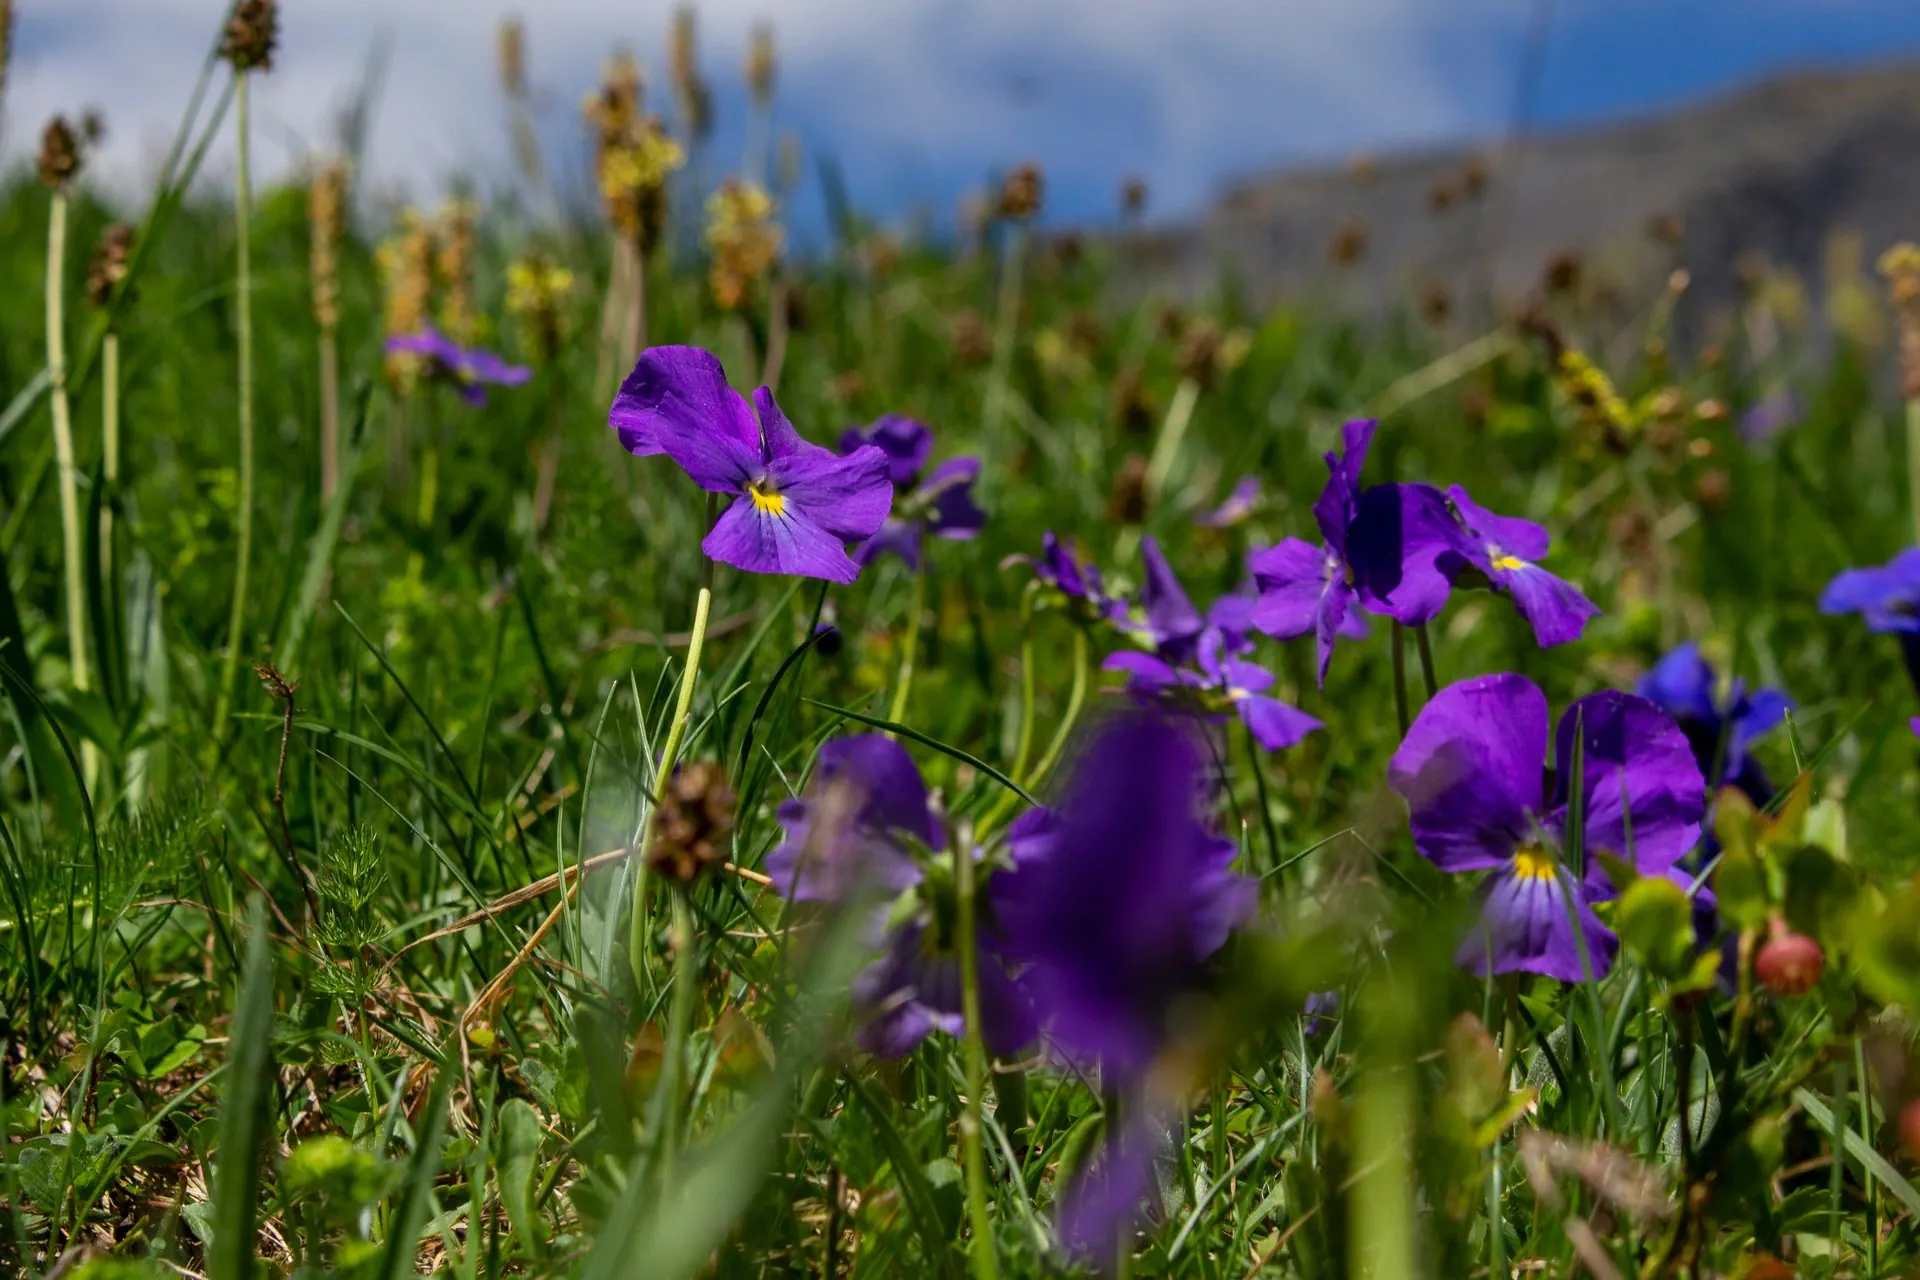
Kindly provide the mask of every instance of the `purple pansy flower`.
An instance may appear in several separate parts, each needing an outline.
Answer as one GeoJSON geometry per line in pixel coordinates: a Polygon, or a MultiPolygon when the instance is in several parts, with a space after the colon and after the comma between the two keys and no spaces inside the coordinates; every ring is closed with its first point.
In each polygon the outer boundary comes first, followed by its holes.
{"type": "Polygon", "coordinates": [[[1042,554],[1038,558],[1022,554],[1009,555],[1001,564],[1002,569],[1016,564],[1030,567],[1036,579],[1082,607],[1096,621],[1119,621],[1125,619],[1127,608],[1125,601],[1108,593],[1096,565],[1082,561],[1075,549],[1048,530],[1043,535],[1042,554]]]}
{"type": "Polygon", "coordinates": [[[1110,1083],[1137,1082],[1170,1036],[1172,1016],[1203,983],[1205,964],[1255,907],[1256,884],[1230,871],[1237,847],[1209,830],[1200,815],[1206,759],[1199,742],[1173,717],[1143,709],[1118,716],[1095,732],[1083,750],[1052,819],[1034,822],[1011,870],[994,875],[992,901],[1011,956],[1027,964],[1022,978],[1059,1047],[1071,1060],[1098,1065],[1110,1083]]]}
{"type": "Polygon", "coordinates": [[[851,454],[867,444],[880,448],[888,458],[889,478],[896,490],[895,508],[875,535],[853,550],[853,559],[863,567],[888,551],[900,556],[911,569],[918,569],[924,533],[956,540],[972,539],[984,525],[986,517],[972,497],[972,487],[980,472],[980,460],[970,457],[949,458],[922,479],[921,472],[932,453],[932,432],[922,423],[897,415],[885,415],[867,428],[852,428],[843,434],[839,446],[841,454],[851,454]]]}
{"type": "Polygon", "coordinates": [[[1197,514],[1194,518],[1194,523],[1203,527],[1218,528],[1231,526],[1247,519],[1260,503],[1261,487],[1257,477],[1247,476],[1238,481],[1231,492],[1218,508],[1197,514]]]}
{"type": "Polygon", "coordinates": [[[860,734],[832,739],[820,747],[807,794],[783,801],[776,812],[785,837],[766,857],[765,869],[776,892],[792,900],[842,901],[869,887],[896,894],[920,882],[921,874],[902,835],[936,852],[945,847],[945,834],[931,812],[927,787],[913,759],[898,742],[882,734],[860,734]]]}
{"type": "Polygon", "coordinates": [[[1826,614],[1861,613],[1871,631],[1909,634],[1920,633],[1920,547],[1904,550],[1886,565],[1848,570],[1839,574],[1828,584],[1819,601],[1819,609],[1826,614]]]}
{"type": "Polygon", "coordinates": [[[1521,518],[1500,516],[1474,503],[1464,488],[1455,484],[1446,491],[1446,503],[1457,517],[1463,537],[1453,537],[1451,546],[1441,549],[1439,566],[1452,580],[1469,570],[1477,571],[1497,591],[1507,594],[1532,628],[1541,647],[1548,647],[1578,639],[1588,621],[1600,612],[1578,589],[1534,563],[1546,555],[1551,537],[1543,526],[1521,518]]]}
{"type": "Polygon", "coordinates": [[[1548,746],[1549,724],[1546,696],[1523,676],[1507,673],[1448,685],[1422,709],[1390,764],[1389,785],[1408,802],[1416,849],[1439,869],[1451,873],[1488,870],[1481,921],[1459,950],[1458,963],[1477,972],[1525,971],[1569,981],[1581,980],[1580,946],[1570,921],[1565,886],[1571,887],[1592,972],[1598,978],[1610,968],[1617,941],[1592,913],[1592,904],[1615,893],[1597,855],[1603,852],[1629,859],[1642,875],[1667,875],[1698,842],[1705,805],[1705,784],[1685,735],[1667,714],[1644,698],[1608,690],[1577,700],[1566,709],[1555,734],[1552,784],[1543,783],[1541,765],[1548,746]],[[1563,864],[1577,725],[1581,734],[1584,876],[1563,864]]]}
{"type": "MultiPolygon", "coordinates": [[[[923,870],[914,862],[909,841],[937,852],[946,838],[931,808],[927,788],[910,755],[895,740],[876,733],[835,738],[821,747],[807,796],[784,801],[777,812],[786,837],[766,858],[766,872],[776,893],[793,900],[844,902],[872,890],[894,897],[923,883],[923,870]]],[[[887,931],[879,958],[854,979],[852,994],[863,1021],[856,1038],[864,1049],[883,1056],[904,1056],[935,1030],[958,1036],[964,1028],[961,973],[950,913],[926,901],[887,931]]],[[[1037,1031],[1029,1002],[1002,964],[987,932],[981,929],[978,958],[983,1039],[994,1054],[1013,1053],[1031,1042],[1037,1031]]]]}
{"type": "Polygon", "coordinates": [[[1145,571],[1140,600],[1145,622],[1127,629],[1149,641],[1157,654],[1171,662],[1183,663],[1192,659],[1206,623],[1185,592],[1154,538],[1149,535],[1142,539],[1140,549],[1145,571]]]}
{"type": "Polygon", "coordinates": [[[1128,691],[1143,699],[1177,701],[1184,696],[1199,701],[1203,710],[1213,710],[1212,704],[1223,703],[1239,716],[1256,742],[1268,751],[1291,748],[1311,732],[1324,727],[1318,719],[1267,694],[1277,679],[1268,671],[1229,653],[1224,634],[1209,628],[1198,642],[1197,669],[1177,666],[1159,656],[1142,652],[1121,652],[1108,656],[1102,668],[1127,673],[1128,691]]]}
{"type": "Polygon", "coordinates": [[[1638,692],[1667,712],[1686,735],[1700,767],[1714,789],[1727,784],[1741,789],[1758,805],[1765,805],[1772,797],[1770,780],[1748,751],[1753,742],[1780,724],[1795,704],[1781,689],[1763,688],[1748,691],[1742,681],[1734,679],[1724,698],[1718,696],[1716,674],[1694,643],[1688,641],[1664,656],[1639,682],[1638,692]]]}
{"type": "Polygon", "coordinates": [[[485,385],[517,386],[525,383],[532,377],[530,368],[511,364],[495,353],[477,348],[466,348],[428,326],[417,334],[389,336],[384,345],[386,353],[420,356],[426,361],[428,377],[450,384],[464,402],[476,407],[486,404],[485,385]]]}
{"type": "Polygon", "coordinates": [[[1412,626],[1427,621],[1443,606],[1449,584],[1436,568],[1433,529],[1445,529],[1445,513],[1415,486],[1383,485],[1362,493],[1359,481],[1376,423],[1358,419],[1344,424],[1342,454],[1327,453],[1329,480],[1313,509],[1325,543],[1319,547],[1292,537],[1250,558],[1260,596],[1252,620],[1262,631],[1284,640],[1312,633],[1317,638],[1319,680],[1322,688],[1336,637],[1343,635],[1356,603],[1412,626]]]}
{"type": "Polygon", "coordinates": [[[608,417],[626,449],[640,457],[664,452],[704,490],[736,496],[701,545],[711,559],[751,572],[789,574],[845,583],[856,580],[860,567],[847,555],[844,544],[871,538],[885,521],[893,502],[887,454],[868,445],[845,457],[801,439],[766,387],[755,391],[753,410],[727,383],[719,360],[697,347],[667,346],[647,350],[620,389],[608,417]]]}
{"type": "Polygon", "coordinates": [[[1779,391],[1766,396],[1749,407],[1740,417],[1738,427],[1739,434],[1747,444],[1756,446],[1769,443],[1798,422],[1801,416],[1800,406],[1795,396],[1789,391],[1779,391]]]}

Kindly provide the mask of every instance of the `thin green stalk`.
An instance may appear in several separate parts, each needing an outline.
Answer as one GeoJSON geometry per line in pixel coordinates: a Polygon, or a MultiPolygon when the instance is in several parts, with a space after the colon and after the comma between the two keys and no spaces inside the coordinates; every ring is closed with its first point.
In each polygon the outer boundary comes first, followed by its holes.
{"type": "Polygon", "coordinates": [[[1150,510],[1158,502],[1191,422],[1200,391],[1199,383],[1192,378],[1182,378],[1162,425],[1144,477],[1143,486],[1147,506],[1150,510]]]}
{"type": "Polygon", "coordinates": [[[998,1280],[983,1145],[983,1097],[986,1086],[985,1050],[982,1038],[979,985],[979,960],[975,928],[974,865],[971,840],[954,840],[953,855],[958,903],[958,941],[963,978],[964,1061],[967,1095],[965,1110],[960,1120],[960,1135],[964,1152],[967,1195],[972,1232],[970,1255],[975,1280],[998,1280]]]}
{"type": "MultiPolygon", "coordinates": [[[[1869,1163],[1862,1160],[1861,1170],[1867,1193],[1867,1214],[1864,1234],[1867,1246],[1867,1276],[1879,1275],[1878,1254],[1878,1233],[1879,1181],[1875,1176],[1869,1163]]],[[[1856,1036],[1854,1046],[1854,1063],[1860,1102],[1859,1133],[1864,1149],[1872,1150],[1873,1138],[1871,1082],[1862,1040],[1856,1036]]],[[[1839,1136],[1845,1125],[1837,1118],[1834,1126],[1836,1146],[1845,1148],[1839,1136]]],[[[1910,405],[1910,424],[1913,419],[1910,405]]]]}
{"type": "Polygon", "coordinates": [[[1073,652],[1073,680],[1065,713],[1041,760],[1028,777],[1019,780],[1022,786],[1030,790],[1044,779],[1063,754],[1084,704],[1088,683],[1089,666],[1087,633],[1084,627],[1075,628],[1073,652]]]}
{"type": "Polygon", "coordinates": [[[671,895],[672,907],[674,962],[673,992],[669,1010],[668,1033],[660,1080],[657,1110],[661,1127],[656,1150],[660,1184],[670,1186],[679,1142],[685,1060],[697,990],[698,972],[694,918],[689,900],[689,887],[676,882],[671,895]]]}
{"type": "Polygon", "coordinates": [[[1905,411],[1911,516],[1913,522],[1916,545],[1920,545],[1920,397],[1906,401],[1905,411]]]}
{"type": "MultiPolygon", "coordinates": [[[[712,592],[710,585],[703,585],[698,594],[685,665],[680,681],[675,709],[652,783],[653,794],[637,848],[642,858],[651,845],[659,809],[659,800],[673,772],[688,723],[708,624],[712,592]]],[[[635,874],[629,944],[629,956],[636,983],[643,971],[645,956],[645,898],[647,879],[644,874],[635,874]]]]}
{"type": "Polygon", "coordinates": [[[236,216],[236,333],[239,369],[238,378],[239,472],[234,589],[212,740],[216,749],[225,736],[231,705],[232,691],[244,641],[249,575],[251,563],[254,487],[252,330],[250,229],[251,201],[249,141],[249,73],[236,69],[234,88],[237,153],[236,216]]]}
{"type": "Polygon", "coordinates": [[[914,675],[918,636],[925,607],[928,575],[925,559],[914,571],[909,611],[904,634],[899,670],[888,716],[894,723],[904,723],[914,675]]]}
{"type": "Polygon", "coordinates": [[[65,191],[55,190],[51,196],[46,287],[47,360],[51,379],[50,405],[52,413],[56,471],[62,525],[65,589],[70,661],[74,688],[85,692],[91,685],[86,632],[87,617],[83,587],[82,541],[77,486],[77,470],[68,394],[64,323],[64,277],[69,203],[65,191]]]}
{"type": "Polygon", "coordinates": [[[1021,646],[1021,681],[1022,713],[1014,760],[1008,776],[1018,779],[1022,776],[1030,759],[1034,735],[1035,679],[1035,658],[1032,637],[1032,618],[1028,615],[1024,617],[1021,646]]]}
{"type": "Polygon", "coordinates": [[[1427,699],[1431,700],[1438,692],[1435,661],[1432,650],[1428,625],[1422,622],[1414,628],[1418,652],[1427,699]]]}
{"type": "Polygon", "coordinates": [[[1391,656],[1396,716],[1400,737],[1405,739],[1410,725],[1410,701],[1407,683],[1405,641],[1405,628],[1396,620],[1392,625],[1391,638],[1391,656]]]}
{"type": "Polygon", "coordinates": [[[328,325],[321,328],[319,340],[319,362],[321,405],[321,494],[323,503],[331,498],[339,482],[339,384],[337,338],[334,326],[328,325]]]}
{"type": "Polygon", "coordinates": [[[997,310],[994,352],[984,416],[984,430],[990,436],[997,430],[1004,413],[1016,337],[1027,232],[1023,224],[1015,223],[1009,226],[1003,259],[997,310]]]}
{"type": "MultiPolygon", "coordinates": [[[[116,489],[120,473],[121,436],[119,346],[118,333],[110,329],[104,336],[102,351],[103,433],[103,473],[110,498],[116,489]]],[[[112,581],[114,518],[112,503],[102,504],[100,540],[103,563],[103,580],[112,581]]]]}

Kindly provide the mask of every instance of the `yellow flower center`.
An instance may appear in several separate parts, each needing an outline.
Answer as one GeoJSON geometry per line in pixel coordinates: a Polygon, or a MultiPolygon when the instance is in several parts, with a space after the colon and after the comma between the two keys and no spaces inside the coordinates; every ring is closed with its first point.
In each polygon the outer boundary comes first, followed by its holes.
{"type": "Polygon", "coordinates": [[[1527,562],[1509,554],[1502,553],[1492,557],[1492,564],[1497,568],[1509,571],[1519,570],[1527,567],[1527,562]]]}
{"type": "Polygon", "coordinates": [[[757,512],[778,518],[784,515],[785,501],[783,496],[767,482],[754,482],[749,485],[748,494],[757,512]]]}
{"type": "Polygon", "coordinates": [[[1527,845],[1514,854],[1514,875],[1523,880],[1550,880],[1556,875],[1556,864],[1551,855],[1539,847],[1527,845]]]}

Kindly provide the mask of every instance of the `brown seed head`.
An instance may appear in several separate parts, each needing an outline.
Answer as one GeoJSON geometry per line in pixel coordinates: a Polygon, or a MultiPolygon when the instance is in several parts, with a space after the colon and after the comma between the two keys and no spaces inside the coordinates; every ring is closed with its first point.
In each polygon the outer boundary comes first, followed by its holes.
{"type": "Polygon", "coordinates": [[[542,364],[551,363],[559,351],[564,334],[564,303],[573,290],[574,278],[570,270],[556,264],[537,250],[508,267],[507,309],[524,325],[530,343],[539,354],[542,364]]]}
{"type": "Polygon", "coordinates": [[[526,95],[525,47],[525,25],[517,15],[507,15],[501,19],[497,31],[497,67],[502,90],[509,99],[520,99],[526,95]]]}
{"type": "Polygon", "coordinates": [[[1140,375],[1136,370],[1127,369],[1120,372],[1114,379],[1112,390],[1112,410],[1114,419],[1127,434],[1143,436],[1151,432],[1154,422],[1154,408],[1147,394],[1140,375]]]}
{"type": "Polygon", "coordinates": [[[1684,235],[1684,224],[1679,217],[1670,213],[1660,213],[1649,217],[1644,231],[1650,240],[1669,247],[1674,247],[1680,244],[1684,235]]]}
{"type": "Polygon", "coordinates": [[[1343,222],[1336,230],[1328,246],[1328,257],[1335,265],[1346,266],[1359,262],[1365,255],[1368,247],[1369,235],[1366,223],[1358,217],[1352,217],[1343,222]]]}
{"type": "Polygon", "coordinates": [[[472,274],[476,235],[477,207],[470,201],[457,199],[448,202],[443,208],[436,224],[435,276],[441,292],[440,325],[446,335],[462,345],[471,344],[476,336],[476,316],[472,295],[472,274]]]}
{"type": "Polygon", "coordinates": [[[1000,217],[1019,222],[1034,218],[1041,211],[1044,197],[1044,172],[1038,164],[1027,162],[1015,167],[1004,179],[998,196],[997,211],[1000,217]]]}
{"type": "Polygon", "coordinates": [[[1459,181],[1462,193],[1468,200],[1474,200],[1484,195],[1490,176],[1490,169],[1485,159],[1480,156],[1471,156],[1463,165],[1459,181]]]}
{"type": "Polygon", "coordinates": [[[1714,508],[1724,506],[1732,496],[1732,481],[1729,472],[1722,468],[1716,468],[1703,473],[1696,481],[1694,488],[1696,500],[1703,506],[1714,508]]]}
{"type": "Polygon", "coordinates": [[[1188,327],[1177,357],[1177,364],[1182,377],[1193,381],[1204,389],[1211,384],[1215,375],[1223,335],[1219,327],[1210,317],[1199,317],[1188,327]]]}
{"type": "Polygon", "coordinates": [[[1454,184],[1448,178],[1436,179],[1429,189],[1427,201],[1430,213],[1440,214],[1449,210],[1455,202],[1457,193],[1454,184]]]}
{"type": "Polygon", "coordinates": [[[1903,395],[1909,400],[1920,399],[1920,248],[1909,242],[1903,242],[1889,249],[1878,261],[1879,272],[1888,280],[1890,298],[1895,308],[1899,329],[1899,345],[1903,395]]]}
{"type": "Polygon", "coordinates": [[[310,256],[313,315],[322,329],[333,329],[339,324],[339,274],[338,251],[344,232],[347,174],[344,163],[337,161],[324,165],[316,171],[309,188],[310,256]]]}
{"type": "Polygon", "coordinates": [[[270,70],[278,32],[277,5],[274,0],[240,0],[227,24],[219,52],[238,72],[270,70]]]}
{"type": "Polygon", "coordinates": [[[1453,304],[1451,294],[1443,283],[1436,280],[1427,282],[1422,291],[1420,305],[1421,313],[1426,322],[1435,327],[1443,325],[1450,316],[1453,304]]]}
{"type": "Polygon", "coordinates": [[[774,219],[776,207],[772,197],[756,185],[729,179],[709,198],[706,242],[711,254],[709,281],[714,300],[724,310],[737,310],[771,273],[784,247],[784,231],[774,219]]]}
{"type": "Polygon", "coordinates": [[[955,314],[952,321],[952,342],[955,356],[964,364],[977,365],[985,363],[991,357],[991,333],[985,321],[976,311],[966,309],[955,314]]]}
{"type": "Polygon", "coordinates": [[[1145,482],[1147,477],[1148,461],[1144,455],[1130,452],[1124,459],[1111,487],[1107,512],[1109,520],[1122,524],[1136,525],[1144,522],[1147,506],[1145,482]]]}
{"type": "Polygon", "coordinates": [[[1379,169],[1378,158],[1370,152],[1360,151],[1352,154],[1349,158],[1347,168],[1349,176],[1358,184],[1367,184],[1377,176],[1379,169]]]}
{"type": "Polygon", "coordinates": [[[80,142],[73,129],[64,116],[55,115],[44,128],[38,160],[39,181],[49,189],[58,191],[66,189],[81,170],[83,159],[80,142]]]}
{"type": "Polygon", "coordinates": [[[1563,249],[1550,256],[1542,271],[1542,287],[1549,296],[1565,296],[1577,292],[1583,279],[1585,267],[1583,256],[1575,249],[1563,249]]]}
{"type": "Polygon", "coordinates": [[[746,82],[755,101],[763,106],[771,102],[775,84],[777,61],[774,33],[771,24],[762,21],[753,26],[745,69],[746,82]]]}
{"type": "MultiPolygon", "coordinates": [[[[385,332],[388,336],[405,336],[420,333],[426,321],[432,288],[434,248],[431,225],[414,210],[403,212],[400,230],[380,245],[375,256],[383,284],[385,332]]],[[[408,353],[392,353],[386,357],[385,368],[391,386],[403,393],[411,389],[422,367],[421,358],[408,353]]]]}
{"type": "Polygon", "coordinates": [[[107,125],[103,113],[96,108],[88,108],[83,111],[80,121],[80,134],[85,145],[90,149],[97,146],[105,140],[107,133],[107,125]]]}
{"type": "Polygon", "coordinates": [[[1128,217],[1137,217],[1144,212],[1148,200],[1149,190],[1146,181],[1138,176],[1131,176],[1124,180],[1120,189],[1120,207],[1122,214],[1128,217]]]}
{"type": "Polygon", "coordinates": [[[680,766],[669,780],[656,815],[653,843],[647,854],[652,872],[686,884],[725,861],[725,838],[731,829],[735,797],[719,764],[710,762],[697,762],[680,766]]]}
{"type": "Polygon", "coordinates": [[[85,283],[85,295],[90,305],[96,308],[105,308],[112,299],[115,290],[125,278],[134,237],[133,227],[123,223],[115,223],[106,228],[90,260],[85,283]]]}

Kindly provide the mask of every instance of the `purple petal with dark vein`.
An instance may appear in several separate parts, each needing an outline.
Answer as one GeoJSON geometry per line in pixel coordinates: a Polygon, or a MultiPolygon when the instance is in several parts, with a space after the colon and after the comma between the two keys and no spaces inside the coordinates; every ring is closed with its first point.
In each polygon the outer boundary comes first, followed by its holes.
{"type": "Polygon", "coordinates": [[[1480,920],[1462,944],[1455,959],[1461,967],[1484,977],[1490,952],[1493,973],[1526,972],[1570,982],[1582,982],[1589,970],[1596,981],[1609,971],[1618,945],[1614,935],[1593,915],[1586,887],[1575,885],[1573,895],[1587,951],[1587,967],[1581,964],[1579,944],[1559,869],[1552,875],[1519,874],[1512,865],[1493,874],[1487,882],[1480,920]]]}
{"type": "Polygon", "coordinates": [[[802,438],[780,407],[771,389],[762,385],[753,392],[752,401],[759,420],[764,456],[775,464],[796,456],[817,458],[835,456],[832,450],[811,443],[802,438]]]}
{"type": "Polygon", "coordinates": [[[1327,551],[1299,539],[1289,538],[1249,558],[1259,594],[1249,617],[1254,627],[1279,639],[1292,639],[1314,630],[1322,596],[1333,573],[1327,551]]]}
{"type": "Polygon", "coordinates": [[[1501,516],[1475,503],[1463,486],[1453,485],[1448,488],[1447,494],[1468,530],[1483,544],[1492,544],[1494,555],[1505,554],[1524,560],[1539,560],[1547,555],[1550,544],[1550,534],[1541,524],[1522,518],[1501,516]]]}
{"type": "Polygon", "coordinates": [[[874,535],[859,544],[851,553],[853,560],[863,568],[883,555],[891,553],[899,556],[909,569],[918,569],[920,561],[922,531],[920,526],[913,522],[889,516],[874,535]]]}
{"type": "Polygon", "coordinates": [[[1535,564],[1522,561],[1517,567],[1496,565],[1491,580],[1510,595],[1518,612],[1530,624],[1541,647],[1550,647],[1578,639],[1588,622],[1601,612],[1576,587],[1535,564]]]}
{"type": "Polygon", "coordinates": [[[1501,865],[1534,838],[1532,815],[1542,815],[1542,770],[1549,734],[1547,701],[1539,689],[1523,676],[1504,674],[1462,681],[1442,689],[1419,713],[1389,765],[1388,785],[1407,801],[1416,849],[1442,871],[1459,872],[1501,865]]]}
{"type": "Polygon", "coordinates": [[[805,451],[790,452],[772,463],[771,479],[783,499],[787,515],[796,514],[843,541],[856,541],[875,535],[891,511],[894,489],[886,477],[886,454],[870,445],[843,457],[808,445],[805,451]]]}
{"type": "Polygon", "coordinates": [[[1205,623],[1185,592],[1160,549],[1156,539],[1149,535],[1141,540],[1140,549],[1145,568],[1145,578],[1141,597],[1145,612],[1148,634],[1160,654],[1174,662],[1188,662],[1205,623]]]}
{"type": "Polygon", "coordinates": [[[1553,824],[1562,825],[1572,779],[1574,735],[1578,724],[1583,744],[1584,846],[1588,859],[1603,851],[1631,860],[1642,875],[1664,874],[1698,844],[1705,807],[1705,782],[1686,736],[1664,711],[1640,696],[1607,690],[1577,700],[1563,712],[1556,735],[1555,766],[1558,783],[1553,824]]]}
{"type": "Polygon", "coordinates": [[[934,495],[928,522],[928,529],[937,536],[957,540],[972,538],[985,526],[987,515],[977,504],[973,495],[973,484],[980,471],[979,459],[961,456],[944,462],[930,473],[920,488],[923,493],[930,492],[934,495]]]}
{"type": "Polygon", "coordinates": [[[701,544],[704,552],[714,560],[750,572],[810,577],[845,584],[858,579],[859,567],[845,552],[844,538],[823,529],[793,509],[779,516],[757,510],[751,497],[736,497],[701,544]]]}
{"type": "Polygon", "coordinates": [[[1360,494],[1360,478],[1376,425],[1375,420],[1351,420],[1342,425],[1343,448],[1340,454],[1326,453],[1325,460],[1330,472],[1329,479],[1312,510],[1328,547],[1344,558],[1348,528],[1355,514],[1360,494]]]}
{"type": "Polygon", "coordinates": [[[1444,557],[1461,552],[1465,544],[1458,523],[1448,510],[1444,496],[1428,485],[1376,485],[1360,497],[1348,536],[1347,561],[1365,607],[1408,625],[1421,625],[1436,616],[1444,606],[1452,586],[1441,566],[1444,557]]]}
{"type": "Polygon", "coordinates": [[[661,433],[711,433],[736,442],[742,455],[760,461],[758,426],[744,399],[728,385],[720,361],[702,349],[686,346],[658,346],[645,351],[618,390],[609,414],[609,424],[618,434],[624,447],[639,457],[666,452],[661,433]]]}

